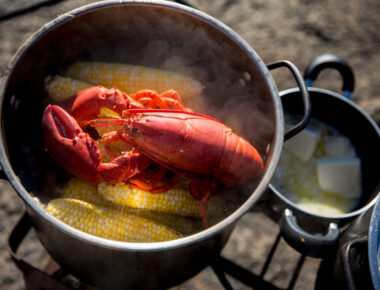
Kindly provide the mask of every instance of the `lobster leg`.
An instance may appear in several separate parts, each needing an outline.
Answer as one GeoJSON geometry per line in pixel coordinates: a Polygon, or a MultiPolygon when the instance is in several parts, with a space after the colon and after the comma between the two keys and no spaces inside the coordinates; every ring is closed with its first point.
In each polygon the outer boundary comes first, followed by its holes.
{"type": "Polygon", "coordinates": [[[165,92],[160,95],[155,92],[151,90],[141,90],[130,96],[132,98],[143,104],[146,108],[157,109],[155,108],[164,109],[170,109],[169,106],[176,110],[184,110],[182,102],[177,92],[173,90],[169,90],[165,92]]]}
{"type": "Polygon", "coordinates": [[[190,177],[191,181],[189,185],[189,190],[191,195],[196,199],[200,201],[199,210],[201,219],[206,229],[208,227],[207,210],[207,204],[211,196],[218,193],[218,188],[219,182],[213,177],[208,176],[196,175],[192,174],[190,177]]]}
{"type": "Polygon", "coordinates": [[[125,152],[120,156],[110,162],[106,163],[100,163],[97,168],[97,170],[102,177],[103,181],[107,181],[113,183],[111,184],[116,184],[128,178],[130,178],[143,171],[151,164],[151,160],[145,156],[132,150],[131,151],[125,152]]]}
{"type": "Polygon", "coordinates": [[[210,191],[206,191],[204,195],[200,201],[200,206],[199,211],[200,209],[200,215],[202,219],[203,225],[204,223],[205,228],[208,228],[209,226],[207,217],[207,213],[206,209],[207,203],[210,198],[212,194],[212,192],[210,191]]]}
{"type": "Polygon", "coordinates": [[[147,169],[143,174],[137,175],[128,179],[127,182],[133,186],[137,186],[136,187],[145,191],[151,192],[156,186],[164,177],[164,176],[167,172],[166,168],[161,167],[161,168],[156,171],[153,176],[147,169]],[[153,179],[154,176],[154,181],[153,179]]]}
{"type": "Polygon", "coordinates": [[[168,191],[178,183],[179,177],[178,175],[175,175],[171,178],[167,177],[169,170],[164,167],[160,166],[157,169],[157,166],[152,166],[152,168],[146,170],[141,174],[136,175],[133,177],[128,179],[127,182],[134,186],[136,186],[141,189],[149,192],[154,194],[161,193],[168,191]]]}
{"type": "MultiPolygon", "coordinates": [[[[176,175],[172,178],[166,178],[167,173],[169,169],[163,166],[154,166],[157,165],[153,160],[149,159],[151,160],[150,169],[148,168],[142,173],[136,175],[132,177],[125,181],[138,188],[153,193],[160,193],[165,192],[172,188],[178,181],[179,176],[176,175]],[[160,182],[163,185],[159,185],[160,182]]],[[[113,131],[105,134],[102,137],[101,143],[105,144],[116,141],[122,140],[117,132],[113,131]]],[[[112,152],[109,153],[111,156],[112,152]]],[[[107,150],[107,147],[104,148],[107,150]]],[[[112,157],[115,158],[115,156],[112,157]]]]}

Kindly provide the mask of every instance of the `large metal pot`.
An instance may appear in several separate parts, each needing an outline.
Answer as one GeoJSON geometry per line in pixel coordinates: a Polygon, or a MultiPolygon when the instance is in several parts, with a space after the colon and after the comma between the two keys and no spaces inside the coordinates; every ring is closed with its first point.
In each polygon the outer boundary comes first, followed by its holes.
{"type": "MultiPolygon", "coordinates": [[[[348,223],[370,208],[376,201],[376,197],[380,189],[380,179],[379,172],[374,169],[380,161],[380,130],[376,124],[365,111],[349,99],[350,95],[354,88],[354,75],[348,63],[338,56],[328,54],[317,57],[311,61],[305,72],[305,78],[309,86],[315,80],[321,71],[328,68],[337,70],[342,75],[344,96],[328,90],[314,87],[308,87],[312,109],[310,117],[329,125],[351,140],[362,162],[362,195],[356,207],[350,212],[334,216],[330,216],[311,212],[300,207],[285,196],[280,187],[272,182],[269,187],[269,193],[264,196],[262,201],[270,217],[279,222],[281,231],[286,241],[297,250],[304,254],[316,257],[326,257],[335,251],[338,245],[340,235],[348,223]]],[[[296,115],[302,112],[302,105],[297,101],[298,89],[290,89],[280,93],[285,113],[296,115]]]]}
{"type": "MultiPolygon", "coordinates": [[[[42,244],[59,264],[81,280],[101,288],[118,289],[145,288],[163,288],[178,284],[194,275],[210,263],[214,255],[219,253],[227,241],[237,220],[251,208],[265,191],[277,165],[282,148],[284,133],[283,112],[277,89],[267,67],[253,49],[233,31],[217,20],[199,11],[170,2],[160,1],[104,1],[79,8],[62,15],[44,26],[22,45],[16,54],[1,84],[1,113],[2,127],[0,149],[2,167],[8,179],[25,204],[33,225],[42,244]],[[50,163],[41,140],[40,125],[44,103],[43,85],[45,76],[55,73],[66,64],[79,60],[95,60],[139,63],[143,58],[141,53],[151,39],[167,42],[174,46],[179,44],[182,50],[195,52],[197,59],[186,58],[186,62],[196,62],[210,82],[205,86],[207,109],[205,113],[214,113],[224,121],[218,110],[225,103],[235,99],[235,94],[226,94],[230,87],[240,83],[240,90],[248,93],[249,99],[237,99],[239,103],[228,103],[230,115],[238,114],[242,104],[248,106],[253,104],[264,120],[253,123],[249,113],[242,121],[245,125],[242,130],[265,157],[265,171],[262,177],[248,192],[247,198],[237,210],[217,224],[199,233],[173,241],[154,243],[126,243],[99,238],[72,228],[48,214],[35,197],[44,202],[51,197],[44,187],[52,180],[60,178],[61,170],[50,163]],[[218,79],[225,69],[232,69],[240,74],[241,79],[218,79]]],[[[297,69],[290,62],[282,61],[269,66],[270,69],[284,66],[291,70],[301,90],[306,112],[302,121],[287,134],[291,136],[301,130],[308,120],[309,107],[307,89],[297,69]]]]}

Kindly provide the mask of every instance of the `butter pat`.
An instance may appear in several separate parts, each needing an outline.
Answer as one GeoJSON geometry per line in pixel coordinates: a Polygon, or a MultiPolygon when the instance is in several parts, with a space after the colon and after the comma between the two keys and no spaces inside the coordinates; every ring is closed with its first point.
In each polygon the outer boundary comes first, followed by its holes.
{"type": "Polygon", "coordinates": [[[311,158],[320,139],[321,132],[319,129],[309,126],[295,136],[285,142],[284,145],[285,150],[301,159],[304,162],[308,162],[311,158]]]}
{"type": "Polygon", "coordinates": [[[341,195],[347,198],[352,198],[359,197],[361,193],[361,162],[359,158],[355,157],[325,157],[317,160],[317,177],[320,188],[325,191],[341,195]]]}
{"type": "Polygon", "coordinates": [[[327,155],[337,157],[348,156],[353,157],[357,156],[354,148],[350,141],[347,137],[343,136],[330,136],[332,137],[327,137],[325,143],[325,148],[327,155]]]}

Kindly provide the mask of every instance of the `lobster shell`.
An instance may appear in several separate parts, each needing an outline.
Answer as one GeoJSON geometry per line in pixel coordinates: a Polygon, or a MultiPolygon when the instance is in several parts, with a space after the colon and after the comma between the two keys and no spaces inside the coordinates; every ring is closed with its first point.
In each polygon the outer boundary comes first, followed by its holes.
{"type": "Polygon", "coordinates": [[[231,129],[220,122],[208,116],[204,115],[180,111],[162,110],[143,110],[136,109],[123,111],[123,127],[119,132],[120,138],[144,154],[175,171],[181,170],[199,174],[213,175],[226,186],[237,186],[247,184],[259,176],[263,171],[264,167],[262,158],[256,149],[246,140],[233,133],[231,129]]]}

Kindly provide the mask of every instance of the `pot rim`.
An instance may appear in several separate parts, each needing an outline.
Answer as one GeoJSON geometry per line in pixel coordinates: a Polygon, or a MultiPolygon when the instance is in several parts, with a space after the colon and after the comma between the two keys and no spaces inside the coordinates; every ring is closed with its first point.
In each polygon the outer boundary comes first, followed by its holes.
{"type": "MultiPolygon", "coordinates": [[[[372,200],[362,207],[354,211],[348,213],[337,215],[327,215],[317,214],[306,210],[300,207],[288,199],[271,183],[269,185],[270,190],[276,194],[279,198],[292,208],[297,210],[305,214],[318,218],[322,218],[328,220],[334,221],[338,221],[352,218],[357,216],[366,211],[373,206],[376,202],[376,195],[372,200]]],[[[335,92],[326,89],[314,87],[308,87],[308,91],[311,92],[321,93],[332,97],[337,98],[342,101],[353,107],[366,118],[373,128],[378,134],[380,138],[380,129],[372,118],[359,106],[355,103],[349,99],[335,92]]],[[[294,93],[299,92],[299,88],[290,88],[279,93],[280,97],[290,94],[294,93]]]]}
{"type": "MultiPolygon", "coordinates": [[[[59,26],[74,18],[95,10],[116,6],[127,6],[131,5],[148,6],[155,6],[173,10],[190,15],[197,18],[225,34],[242,48],[257,66],[267,81],[268,89],[272,92],[275,115],[275,130],[272,144],[271,145],[271,155],[268,156],[265,172],[261,178],[261,180],[249,198],[237,209],[227,217],[215,225],[198,233],[171,241],[151,243],[134,243],[109,240],[91,235],[76,229],[64,223],[46,212],[37,199],[31,196],[23,186],[18,176],[16,176],[11,166],[5,149],[6,143],[3,131],[0,142],[0,162],[4,172],[14,189],[27,205],[35,212],[46,221],[58,229],[75,238],[92,244],[96,246],[109,248],[114,250],[135,251],[142,251],[140,252],[169,250],[190,245],[209,238],[217,234],[232,225],[240,219],[261,196],[265,191],[273,175],[279,161],[283,143],[284,125],[282,107],[277,88],[265,64],[258,55],[248,43],[229,27],[213,17],[203,12],[190,7],[175,3],[166,1],[117,1],[113,0],[111,1],[97,2],[82,6],[61,15],[44,25],[23,43],[17,51],[0,83],[0,106],[3,107],[4,97],[5,91],[14,66],[20,62],[29,49],[43,37],[59,26]]],[[[0,117],[2,120],[2,110],[0,110],[0,117]]]]}

